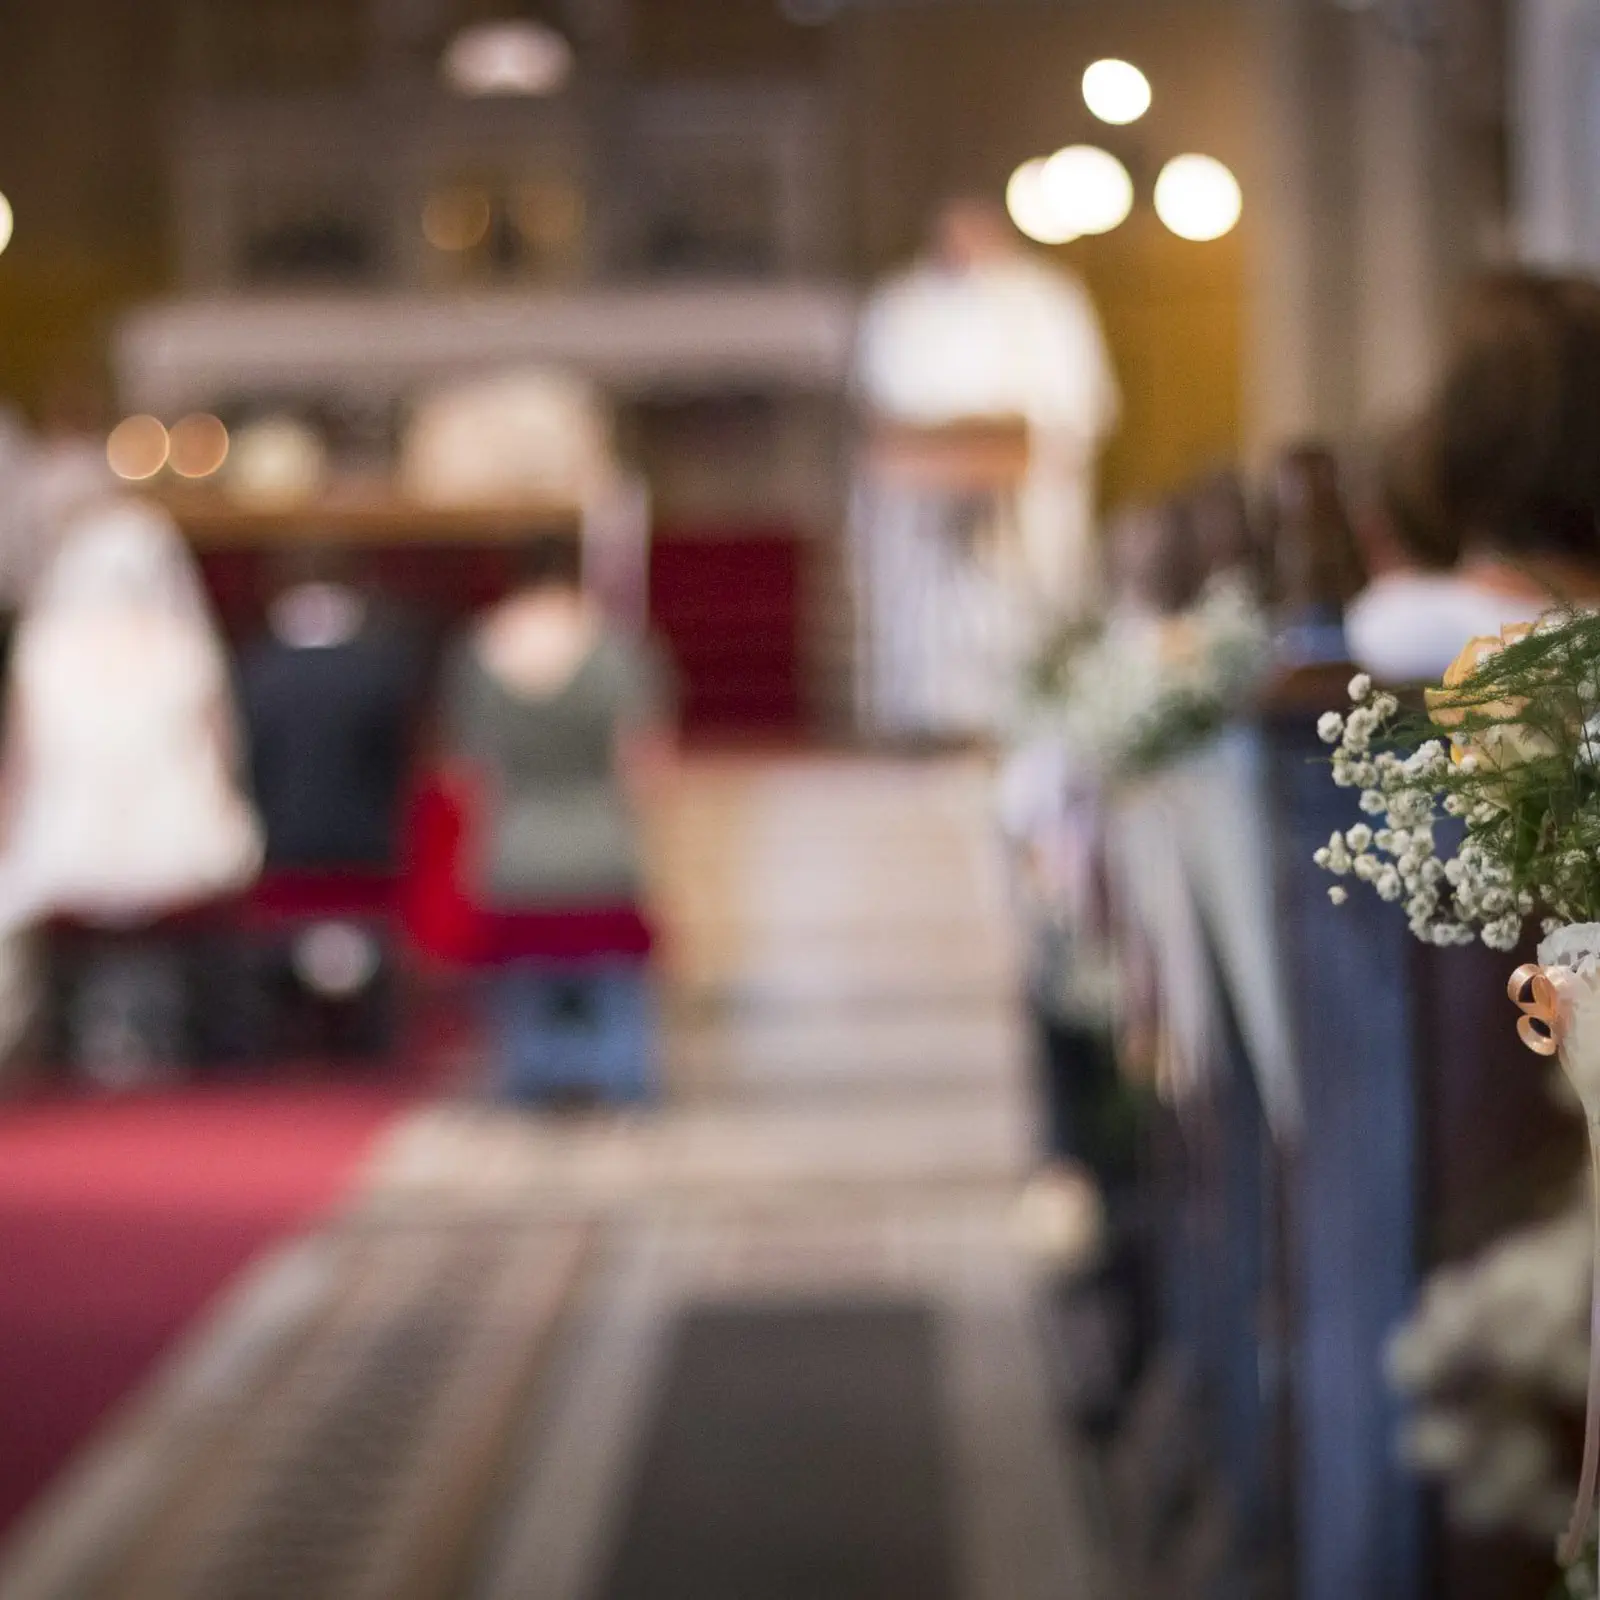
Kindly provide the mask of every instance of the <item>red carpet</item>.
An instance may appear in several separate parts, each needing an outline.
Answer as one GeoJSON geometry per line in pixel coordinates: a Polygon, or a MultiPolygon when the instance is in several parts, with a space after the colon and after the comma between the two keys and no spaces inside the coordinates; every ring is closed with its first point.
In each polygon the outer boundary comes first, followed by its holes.
{"type": "Polygon", "coordinates": [[[375,1135],[412,1097],[400,1089],[335,1086],[191,1090],[135,1100],[32,1103],[0,1111],[0,1530],[12,1521],[215,1295],[263,1248],[298,1231],[340,1201],[375,1135]]]}

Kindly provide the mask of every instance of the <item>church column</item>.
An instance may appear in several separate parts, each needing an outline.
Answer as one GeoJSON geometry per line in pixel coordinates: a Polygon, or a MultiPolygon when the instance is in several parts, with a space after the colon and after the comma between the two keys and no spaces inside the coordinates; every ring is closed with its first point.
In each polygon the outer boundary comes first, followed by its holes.
{"type": "Polygon", "coordinates": [[[1425,43],[1405,38],[1377,14],[1351,19],[1356,36],[1352,139],[1356,180],[1356,388],[1353,421],[1362,430],[1381,426],[1420,403],[1434,370],[1438,328],[1447,295],[1440,254],[1440,207],[1446,202],[1438,156],[1448,110],[1439,91],[1440,55],[1425,43]]]}
{"type": "Polygon", "coordinates": [[[1256,463],[1290,438],[1339,435],[1348,423],[1353,385],[1353,357],[1349,332],[1353,321],[1349,165],[1347,20],[1317,0],[1255,0],[1256,75],[1262,107],[1254,163],[1243,172],[1252,239],[1246,453],[1256,463]]]}

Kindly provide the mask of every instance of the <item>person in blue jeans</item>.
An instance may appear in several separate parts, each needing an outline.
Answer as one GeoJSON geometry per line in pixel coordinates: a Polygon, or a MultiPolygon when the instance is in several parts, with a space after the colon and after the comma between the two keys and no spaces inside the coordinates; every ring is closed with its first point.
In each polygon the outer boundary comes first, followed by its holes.
{"type": "Polygon", "coordinates": [[[653,1023],[645,962],[651,940],[641,913],[643,891],[637,825],[638,806],[670,760],[674,699],[670,673],[649,642],[614,627],[583,587],[581,549],[576,538],[543,535],[527,545],[518,589],[475,622],[448,663],[443,708],[444,737],[451,767],[470,795],[474,819],[464,869],[468,894],[482,911],[485,962],[491,967],[489,1015],[501,1089],[516,1099],[537,1099],[575,1090],[637,1100],[653,1093],[653,1023]]]}

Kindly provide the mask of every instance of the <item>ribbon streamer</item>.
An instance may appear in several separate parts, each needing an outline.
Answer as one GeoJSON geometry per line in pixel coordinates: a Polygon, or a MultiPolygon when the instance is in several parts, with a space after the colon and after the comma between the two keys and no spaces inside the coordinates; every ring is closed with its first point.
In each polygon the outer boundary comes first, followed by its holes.
{"type": "MultiPolygon", "coordinates": [[[[1593,1230],[1594,1248],[1594,1284],[1591,1301],[1590,1369],[1582,1468],[1572,1519],[1557,1549],[1557,1559],[1564,1568],[1573,1565],[1581,1554],[1593,1520],[1600,1481],[1600,1124],[1595,1121],[1594,1109],[1586,1104],[1591,1164],[1591,1188],[1596,1212],[1593,1230]]],[[[1527,1048],[1545,1058],[1561,1052],[1567,1029],[1562,1007],[1563,992],[1573,981],[1571,974],[1562,968],[1523,964],[1510,977],[1507,994],[1522,1014],[1517,1023],[1519,1037],[1527,1048]]]]}

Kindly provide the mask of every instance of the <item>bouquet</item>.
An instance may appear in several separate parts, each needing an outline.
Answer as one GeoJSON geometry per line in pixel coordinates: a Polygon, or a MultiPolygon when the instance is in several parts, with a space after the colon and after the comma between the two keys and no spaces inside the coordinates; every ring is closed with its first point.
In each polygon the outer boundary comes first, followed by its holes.
{"type": "Polygon", "coordinates": [[[1104,783],[1138,779],[1166,767],[1206,743],[1234,716],[1260,683],[1270,660],[1271,636],[1267,621],[1247,587],[1233,575],[1214,579],[1194,606],[1172,617],[1123,616],[1096,633],[1074,637],[1070,651],[1057,647],[1037,671],[1028,719],[1034,731],[1057,739],[1104,783]]]}
{"type": "MultiPolygon", "coordinates": [[[[1403,903],[1413,934],[1439,946],[1481,940],[1498,951],[1514,949],[1529,918],[1538,916],[1544,937],[1536,960],[1511,974],[1508,991],[1520,1012],[1518,1035],[1537,1054],[1556,1057],[1576,1092],[1589,1125],[1592,1167],[1600,1174],[1600,615],[1566,612],[1469,641],[1417,716],[1402,717],[1399,701],[1360,675],[1351,682],[1352,710],[1322,716],[1317,731],[1333,747],[1333,781],[1357,792],[1364,819],[1333,835],[1315,859],[1337,877],[1368,884],[1383,899],[1403,903]]],[[[1600,1343],[1592,1339],[1587,1429],[1577,1509],[1557,1554],[1570,1567],[1587,1538],[1600,1477],[1600,1343]]],[[[1342,882],[1329,891],[1336,904],[1348,896],[1342,882]]]]}
{"type": "Polygon", "coordinates": [[[1395,1333],[1386,1356],[1389,1381],[1411,1403],[1401,1439],[1401,1456],[1417,1469],[1447,1479],[1449,1504],[1456,1519],[1473,1528],[1514,1527],[1541,1537],[1557,1537],[1570,1516],[1570,1488],[1565,1486],[1565,1442],[1553,1417],[1583,1400],[1588,1377],[1591,1243],[1587,1206],[1576,1198],[1556,1216],[1501,1240],[1472,1261],[1445,1267],[1430,1278],[1410,1319],[1395,1333]]]}

